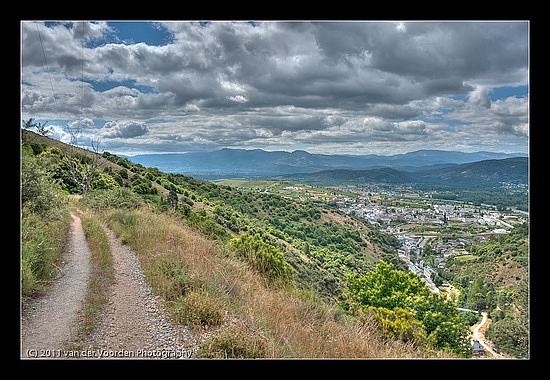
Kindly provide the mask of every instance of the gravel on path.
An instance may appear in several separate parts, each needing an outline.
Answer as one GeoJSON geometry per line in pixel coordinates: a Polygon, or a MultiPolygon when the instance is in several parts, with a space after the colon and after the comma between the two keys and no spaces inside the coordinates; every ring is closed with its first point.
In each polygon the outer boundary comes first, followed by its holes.
{"type": "Polygon", "coordinates": [[[152,293],[150,285],[146,283],[137,254],[126,245],[122,245],[110,229],[105,228],[113,256],[113,265],[115,269],[115,283],[110,297],[110,301],[102,317],[102,323],[96,330],[89,342],[89,350],[99,357],[111,359],[182,359],[191,358],[198,348],[198,342],[201,338],[199,334],[194,333],[186,326],[176,325],[172,323],[169,317],[162,308],[160,299],[152,293]]]}

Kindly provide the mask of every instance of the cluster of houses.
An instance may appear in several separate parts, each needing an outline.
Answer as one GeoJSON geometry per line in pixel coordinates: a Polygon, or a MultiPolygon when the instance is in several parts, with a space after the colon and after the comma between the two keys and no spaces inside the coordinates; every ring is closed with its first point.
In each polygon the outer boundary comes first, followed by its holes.
{"type": "MultiPolygon", "coordinates": [[[[382,202],[371,201],[369,196],[362,196],[357,198],[341,196],[335,201],[340,211],[365,219],[372,224],[385,227],[385,231],[391,233],[399,239],[402,244],[397,253],[400,258],[406,262],[410,270],[417,274],[432,288],[437,289],[431,282],[431,277],[437,271],[432,267],[424,264],[422,260],[422,248],[432,236],[414,236],[401,229],[403,225],[415,225],[422,224],[440,225],[457,221],[462,223],[483,225],[487,226],[489,231],[496,234],[509,232],[514,226],[509,223],[519,220],[516,215],[504,215],[487,205],[483,208],[462,204],[428,204],[424,207],[403,206],[403,202],[397,203],[386,200],[382,202]]],[[[434,259],[434,266],[440,269],[445,268],[449,256],[469,254],[466,249],[475,239],[457,238],[438,242],[432,246],[437,255],[434,259]]],[[[475,241],[484,241],[484,236],[476,236],[475,241]]]]}
{"type": "Polygon", "coordinates": [[[501,216],[500,212],[494,211],[490,211],[471,206],[446,204],[434,204],[423,208],[407,206],[390,206],[374,202],[370,202],[367,198],[360,198],[342,197],[335,203],[341,211],[365,219],[374,225],[387,225],[399,223],[442,225],[446,223],[455,222],[459,222],[469,224],[475,223],[492,227],[494,233],[505,233],[514,226],[507,221],[517,220],[517,216],[511,215],[501,216]]]}

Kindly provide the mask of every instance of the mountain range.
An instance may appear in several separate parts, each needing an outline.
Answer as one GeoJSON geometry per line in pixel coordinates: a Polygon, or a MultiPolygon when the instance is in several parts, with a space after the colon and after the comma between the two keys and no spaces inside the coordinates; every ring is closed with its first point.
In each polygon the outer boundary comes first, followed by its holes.
{"type": "Polygon", "coordinates": [[[452,185],[453,188],[490,188],[514,185],[527,185],[529,181],[529,163],[527,157],[511,157],[502,159],[492,159],[460,164],[450,164],[438,167],[433,166],[425,167],[412,171],[399,170],[388,167],[357,170],[338,169],[334,170],[328,170],[312,173],[289,174],[277,178],[291,180],[321,186],[333,186],[347,184],[383,183],[390,184],[413,184],[452,185]]]}
{"type": "Polygon", "coordinates": [[[304,173],[313,173],[328,170],[358,170],[382,168],[390,168],[401,171],[412,172],[486,160],[497,160],[515,157],[527,157],[527,154],[518,153],[474,152],[447,151],[441,150],[420,150],[407,153],[391,155],[380,155],[372,154],[364,155],[314,154],[301,150],[291,152],[279,151],[267,151],[259,149],[250,150],[225,148],[217,151],[162,154],[148,154],[129,156],[122,156],[134,163],[143,165],[147,167],[155,167],[162,171],[170,173],[179,173],[206,179],[214,179],[236,177],[268,177],[304,173]]]}

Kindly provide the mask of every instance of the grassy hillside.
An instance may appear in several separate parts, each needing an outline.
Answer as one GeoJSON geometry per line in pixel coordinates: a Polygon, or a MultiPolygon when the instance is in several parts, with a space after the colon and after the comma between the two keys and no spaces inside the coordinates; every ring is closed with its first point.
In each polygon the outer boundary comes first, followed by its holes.
{"type": "Polygon", "coordinates": [[[22,254],[23,258],[22,287],[29,298],[40,288],[36,284],[47,283],[65,234],[68,224],[69,194],[80,194],[77,206],[88,217],[99,218],[109,225],[123,242],[137,251],[148,281],[163,301],[175,321],[199,329],[212,329],[212,338],[204,343],[199,354],[204,357],[363,358],[398,358],[457,357],[455,353],[435,344],[426,334],[417,334],[420,324],[411,320],[412,314],[374,314],[356,298],[356,305],[360,310],[353,313],[340,307],[349,273],[361,276],[371,272],[380,260],[395,261],[396,239],[320,203],[309,200],[294,200],[280,195],[240,190],[178,174],[170,174],[142,166],[108,153],[96,154],[23,130],[22,134],[23,212],[22,254]],[[49,261],[41,261],[42,250],[30,250],[46,231],[55,232],[49,261]],[[416,332],[410,336],[403,333],[413,325],[416,332]],[[41,221],[39,231],[32,227],[37,220],[41,221]],[[54,223],[61,225],[56,230],[48,227],[54,223]]]}
{"type": "Polygon", "coordinates": [[[446,357],[443,353],[420,349],[412,344],[396,340],[387,340],[375,326],[348,315],[315,297],[313,293],[300,291],[287,284],[272,285],[265,277],[237,258],[221,242],[205,238],[183,224],[178,217],[141,208],[136,210],[106,210],[104,215],[109,225],[121,239],[138,252],[147,278],[156,293],[160,295],[174,320],[197,329],[210,329],[215,332],[211,339],[202,343],[198,356],[210,358],[237,357],[281,358],[399,358],[446,357]]]}

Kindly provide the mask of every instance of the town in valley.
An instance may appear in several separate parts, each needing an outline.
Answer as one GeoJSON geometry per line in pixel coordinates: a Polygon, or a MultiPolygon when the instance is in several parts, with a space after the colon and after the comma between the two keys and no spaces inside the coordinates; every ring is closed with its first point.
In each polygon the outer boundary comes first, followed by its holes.
{"type": "MultiPolygon", "coordinates": [[[[320,187],[284,181],[252,180],[219,180],[220,183],[229,184],[244,190],[260,191],[297,199],[309,199],[328,204],[342,212],[369,223],[384,232],[392,234],[402,243],[397,252],[398,257],[405,262],[408,268],[419,276],[433,292],[447,291],[454,287],[450,284],[446,283],[435,284],[433,278],[437,271],[445,268],[448,258],[454,256],[467,260],[470,255],[467,247],[476,242],[486,241],[493,235],[507,234],[516,226],[528,223],[529,212],[510,207],[502,209],[494,205],[435,198],[433,193],[420,191],[409,186],[381,184],[348,185],[328,187],[320,187]]],[[[527,191],[527,185],[502,183],[502,190],[527,191]]]]}

